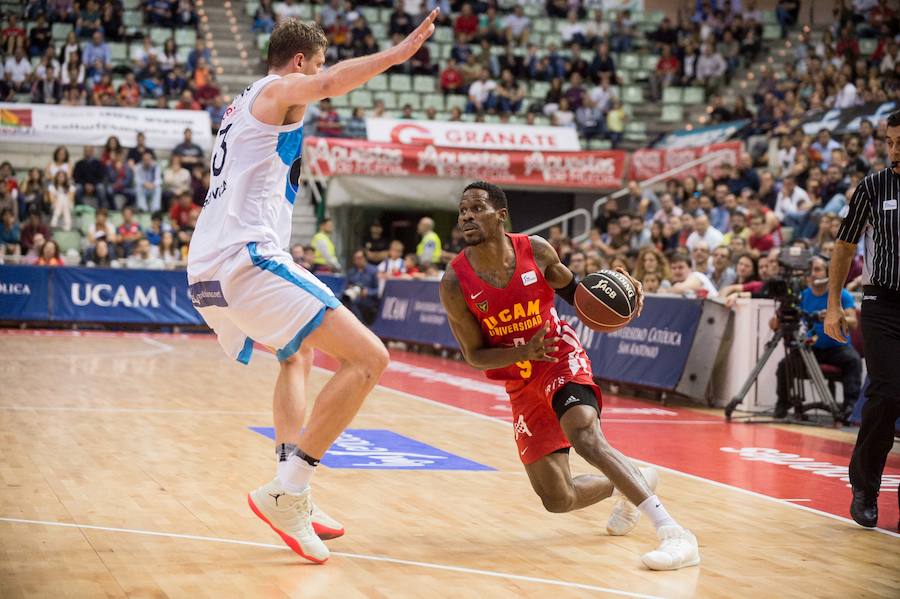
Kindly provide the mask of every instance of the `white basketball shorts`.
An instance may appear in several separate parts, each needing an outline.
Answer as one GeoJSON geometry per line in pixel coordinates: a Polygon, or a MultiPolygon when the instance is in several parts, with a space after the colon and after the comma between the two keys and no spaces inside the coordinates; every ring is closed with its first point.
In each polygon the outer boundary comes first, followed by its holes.
{"type": "Polygon", "coordinates": [[[227,354],[243,364],[247,364],[252,354],[254,341],[274,349],[280,362],[298,351],[303,340],[322,323],[327,309],[334,309],[342,305],[328,287],[305,269],[295,264],[290,255],[280,249],[249,243],[242,250],[225,260],[213,274],[189,281],[189,289],[193,304],[209,326],[216,332],[219,342],[227,354]]]}

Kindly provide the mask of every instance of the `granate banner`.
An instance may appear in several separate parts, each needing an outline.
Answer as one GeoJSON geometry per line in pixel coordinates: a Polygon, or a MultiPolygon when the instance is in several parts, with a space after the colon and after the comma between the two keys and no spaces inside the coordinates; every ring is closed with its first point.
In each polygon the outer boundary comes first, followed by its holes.
{"type": "Polygon", "coordinates": [[[579,189],[618,189],[622,184],[625,173],[626,153],[621,151],[570,152],[478,150],[368,142],[364,140],[311,137],[304,141],[303,160],[315,162],[324,176],[360,175],[365,176],[425,176],[490,180],[497,184],[514,184],[579,189]]]}

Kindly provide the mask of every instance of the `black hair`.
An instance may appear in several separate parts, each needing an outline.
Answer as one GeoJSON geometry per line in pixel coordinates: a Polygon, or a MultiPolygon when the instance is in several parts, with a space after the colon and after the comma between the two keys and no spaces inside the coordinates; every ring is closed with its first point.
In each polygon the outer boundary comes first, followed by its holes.
{"type": "Polygon", "coordinates": [[[488,202],[497,210],[508,208],[507,198],[504,191],[499,187],[485,181],[475,181],[466,186],[463,193],[472,189],[482,190],[488,193],[488,202]]]}
{"type": "Polygon", "coordinates": [[[900,110],[897,110],[890,115],[887,120],[887,127],[893,127],[900,126],[900,110]]]}

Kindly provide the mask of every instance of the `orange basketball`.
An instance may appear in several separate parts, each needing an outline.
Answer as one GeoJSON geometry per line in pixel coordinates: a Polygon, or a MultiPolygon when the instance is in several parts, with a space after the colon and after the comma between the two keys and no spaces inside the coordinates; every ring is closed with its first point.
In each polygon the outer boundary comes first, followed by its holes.
{"type": "Polygon", "coordinates": [[[587,327],[599,332],[611,332],[623,327],[630,322],[634,315],[637,304],[637,296],[636,291],[629,278],[616,271],[604,270],[588,275],[577,285],[575,296],[575,306],[578,316],[587,327]]]}

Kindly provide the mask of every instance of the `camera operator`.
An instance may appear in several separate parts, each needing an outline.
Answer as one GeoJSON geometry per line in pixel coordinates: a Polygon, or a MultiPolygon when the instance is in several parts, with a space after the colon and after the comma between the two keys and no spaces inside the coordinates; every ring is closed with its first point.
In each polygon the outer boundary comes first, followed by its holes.
{"type": "MultiPolygon", "coordinates": [[[[816,339],[812,347],[817,363],[831,365],[841,369],[843,375],[841,380],[844,394],[842,409],[845,421],[848,419],[860,390],[862,365],[860,356],[848,341],[840,341],[825,335],[823,320],[828,299],[827,263],[822,257],[812,257],[811,262],[811,270],[808,280],[809,285],[801,293],[798,307],[802,318],[813,324],[809,328],[809,336],[816,339]]],[[[795,356],[786,356],[777,366],[777,402],[775,408],[775,418],[785,418],[790,407],[788,398],[790,382],[787,375],[786,360],[796,360],[790,364],[795,372],[802,372],[802,362],[795,356]]],[[[842,289],[840,301],[844,319],[850,328],[856,326],[856,314],[854,298],[846,289],[842,289]]],[[[778,330],[780,324],[778,314],[769,322],[771,330],[778,330]]]]}
{"type": "Polygon", "coordinates": [[[361,249],[354,252],[352,259],[352,265],[347,274],[347,286],[341,297],[342,301],[354,315],[366,325],[371,324],[376,316],[379,304],[377,269],[367,262],[365,251],[361,249]]]}
{"type": "Polygon", "coordinates": [[[840,306],[841,285],[846,279],[860,237],[865,234],[864,292],[862,304],[862,331],[870,383],[866,390],[867,401],[862,410],[862,421],[850,465],[850,479],[853,495],[850,512],[855,522],[866,527],[876,527],[878,517],[877,500],[886,459],[892,447],[896,419],[900,416],[900,371],[897,367],[897,357],[900,353],[900,217],[900,206],[900,110],[888,116],[885,134],[890,160],[890,166],[864,178],[856,188],[850,201],[848,214],[840,226],[833,254],[829,280],[829,297],[825,326],[827,335],[842,341],[849,329],[840,306]]]}

